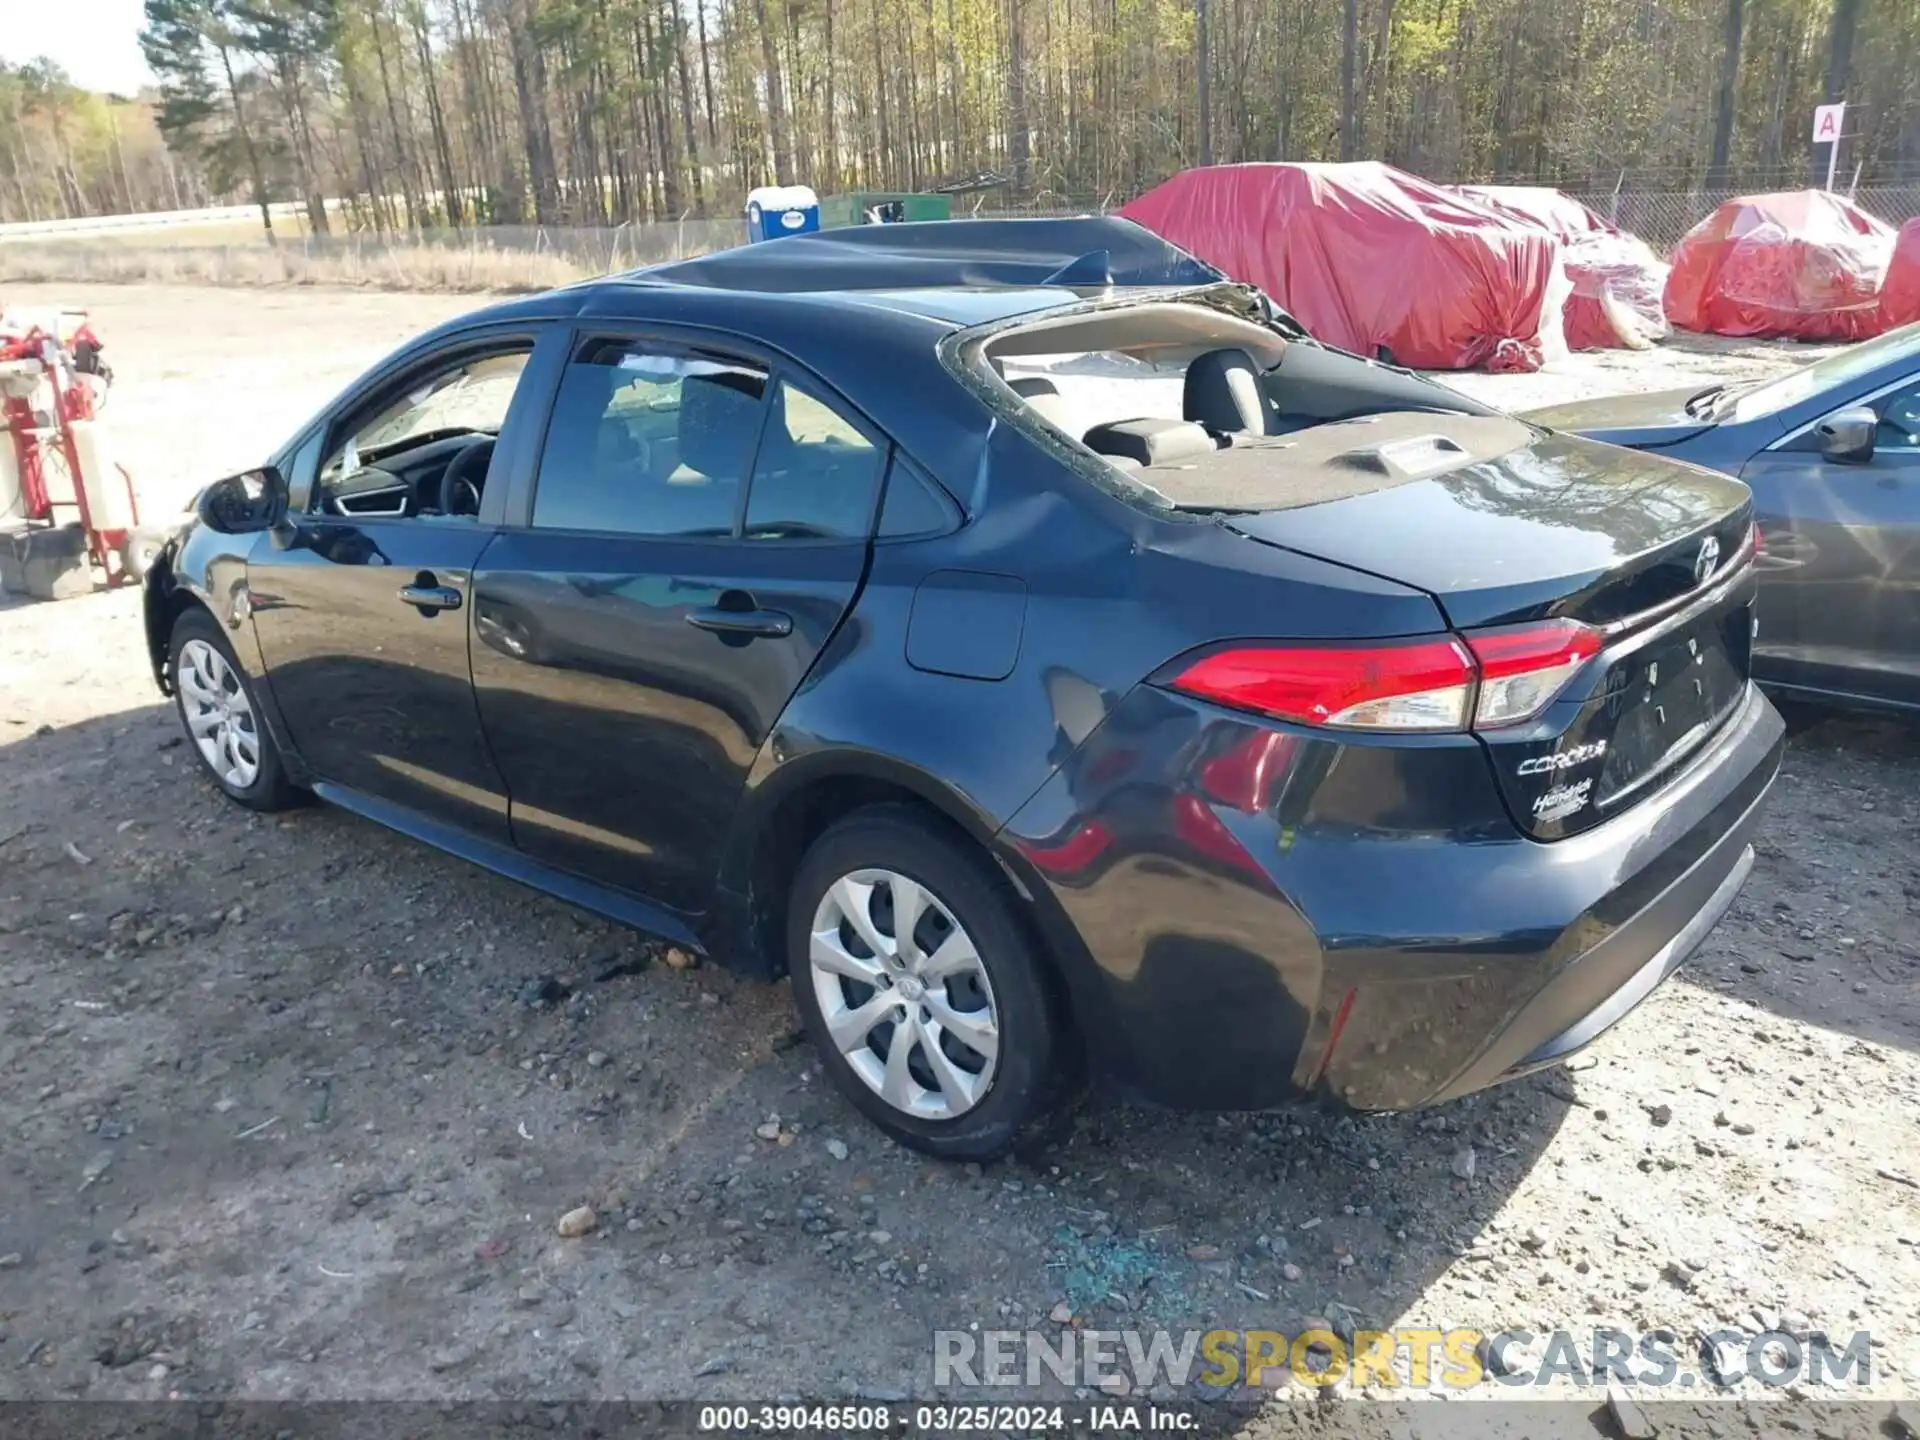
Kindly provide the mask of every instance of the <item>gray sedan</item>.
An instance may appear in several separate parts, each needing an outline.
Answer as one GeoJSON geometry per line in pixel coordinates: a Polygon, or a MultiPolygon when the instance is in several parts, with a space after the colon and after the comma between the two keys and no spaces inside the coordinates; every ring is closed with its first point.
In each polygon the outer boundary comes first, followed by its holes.
{"type": "Polygon", "coordinates": [[[1761,534],[1759,627],[1754,658],[1755,678],[1784,697],[1876,707],[1920,709],[1920,325],[1911,325],[1828,356],[1777,379],[1759,383],[1588,400],[1534,411],[1525,418],[1547,426],[1701,465],[1737,476],[1752,487],[1761,534]]]}

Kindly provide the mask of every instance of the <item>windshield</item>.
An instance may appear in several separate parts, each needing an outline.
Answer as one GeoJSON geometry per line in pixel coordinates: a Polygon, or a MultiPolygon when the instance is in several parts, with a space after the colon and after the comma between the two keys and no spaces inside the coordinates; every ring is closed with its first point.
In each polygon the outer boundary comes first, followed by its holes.
{"type": "Polygon", "coordinates": [[[1910,355],[1920,355],[1920,324],[1910,324],[1873,339],[1841,350],[1775,380],[1730,393],[1717,407],[1721,412],[1720,418],[1742,423],[1771,415],[1830,389],[1841,389],[1866,377],[1884,365],[1910,355]]]}

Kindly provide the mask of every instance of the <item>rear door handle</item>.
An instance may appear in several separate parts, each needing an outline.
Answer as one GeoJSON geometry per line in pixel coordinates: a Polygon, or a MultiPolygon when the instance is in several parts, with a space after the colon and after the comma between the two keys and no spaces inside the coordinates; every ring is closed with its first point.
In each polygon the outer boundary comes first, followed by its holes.
{"type": "Polygon", "coordinates": [[[459,590],[451,587],[425,583],[416,583],[400,587],[398,592],[399,600],[428,614],[444,610],[458,610],[462,604],[462,596],[459,590]]]}
{"type": "Polygon", "coordinates": [[[777,638],[789,636],[793,628],[792,617],[782,612],[761,609],[739,610],[717,607],[703,607],[689,611],[685,617],[687,623],[697,628],[726,635],[777,638]]]}

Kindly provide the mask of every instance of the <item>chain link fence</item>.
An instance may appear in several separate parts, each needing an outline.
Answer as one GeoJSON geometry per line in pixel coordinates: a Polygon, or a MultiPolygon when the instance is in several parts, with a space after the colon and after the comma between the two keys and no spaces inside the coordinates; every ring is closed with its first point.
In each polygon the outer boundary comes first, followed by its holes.
{"type": "MultiPolygon", "coordinates": [[[[1689,229],[1709,216],[1719,205],[1741,194],[1755,193],[1747,190],[1569,192],[1589,208],[1622,229],[1637,234],[1660,253],[1670,252],[1689,229]]],[[[1896,228],[1920,213],[1920,183],[1900,186],[1862,187],[1850,197],[1859,207],[1896,228]]]]}
{"type": "MultiPolygon", "coordinates": [[[[497,226],[474,229],[287,235],[270,247],[257,231],[235,228],[210,245],[200,233],[136,232],[27,237],[0,242],[0,280],[193,281],[220,284],[339,284],[422,290],[529,291],[699,255],[744,242],[744,220],[728,217],[624,224],[615,227],[497,226]]],[[[1729,190],[1640,190],[1623,187],[1612,190],[1576,190],[1568,192],[1620,228],[1639,235],[1663,255],[1691,228],[1738,192],[1729,190]]],[[[992,191],[953,198],[955,218],[1055,217],[1107,213],[1129,198],[1122,194],[1074,195],[1046,191],[1017,201],[992,191]]],[[[1894,226],[1920,214],[1920,183],[1860,188],[1852,198],[1866,210],[1894,226]]]]}

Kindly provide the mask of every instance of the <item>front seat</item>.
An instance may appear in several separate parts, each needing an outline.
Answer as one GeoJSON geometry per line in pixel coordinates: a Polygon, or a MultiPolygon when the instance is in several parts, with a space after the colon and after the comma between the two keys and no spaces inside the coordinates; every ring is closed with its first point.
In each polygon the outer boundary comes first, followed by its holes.
{"type": "Polygon", "coordinates": [[[1270,436],[1282,431],[1277,408],[1260,384],[1260,372],[1248,352],[1238,348],[1225,348],[1202,353],[1188,365],[1183,390],[1183,416],[1216,435],[1270,436]]]}

